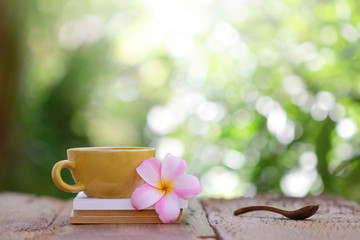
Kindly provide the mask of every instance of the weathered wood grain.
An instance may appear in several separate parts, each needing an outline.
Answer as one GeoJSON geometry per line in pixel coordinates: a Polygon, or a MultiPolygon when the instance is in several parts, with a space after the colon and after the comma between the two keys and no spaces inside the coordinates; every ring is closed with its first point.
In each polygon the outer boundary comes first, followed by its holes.
{"type": "Polygon", "coordinates": [[[64,239],[68,240],[75,239],[164,239],[194,239],[215,237],[209,225],[205,226],[208,223],[205,217],[205,213],[197,199],[194,199],[186,213],[184,210],[183,217],[186,216],[183,223],[175,224],[107,224],[73,225],[69,223],[69,215],[72,209],[72,201],[63,201],[47,197],[37,197],[32,195],[15,193],[0,193],[0,239],[64,239]]]}
{"type": "Polygon", "coordinates": [[[0,193],[0,239],[36,239],[42,231],[49,229],[53,225],[54,221],[64,206],[65,202],[63,201],[48,197],[37,197],[29,194],[9,193],[0,193]]]}
{"type": "Polygon", "coordinates": [[[276,195],[265,194],[259,195],[254,198],[241,198],[229,200],[219,199],[204,199],[201,201],[207,213],[209,222],[214,228],[219,239],[264,239],[268,240],[289,239],[360,239],[360,206],[353,202],[349,202],[342,198],[334,196],[326,195],[314,197],[298,198],[293,198],[276,195]],[[306,220],[290,220],[275,213],[260,211],[262,212],[253,212],[238,216],[232,215],[235,209],[252,205],[268,205],[277,206],[295,209],[309,204],[321,204],[318,213],[306,220]]]}
{"type": "Polygon", "coordinates": [[[189,205],[187,209],[184,209],[184,213],[181,220],[181,223],[185,224],[192,230],[196,237],[201,238],[207,238],[211,239],[216,237],[216,235],[214,231],[211,226],[210,226],[206,217],[206,214],[199,200],[195,199],[191,199],[190,201],[189,199],[189,205]]]}
{"type": "Polygon", "coordinates": [[[326,196],[308,197],[300,199],[273,195],[259,195],[254,198],[241,198],[229,200],[219,199],[204,199],[200,201],[195,199],[189,202],[189,208],[185,210],[180,224],[111,224],[73,225],[69,223],[69,215],[72,209],[72,200],[64,201],[48,197],[38,197],[33,195],[16,193],[0,193],[0,239],[67,239],[182,239],[215,239],[215,233],[208,223],[208,220],[216,232],[217,239],[320,239],[360,239],[360,208],[357,204],[335,196],[326,196]],[[256,205],[270,205],[291,208],[297,208],[311,204],[320,204],[319,212],[307,220],[297,221],[287,219],[274,213],[264,212],[254,212],[239,216],[233,216],[233,211],[238,208],[256,204],[256,205]]]}

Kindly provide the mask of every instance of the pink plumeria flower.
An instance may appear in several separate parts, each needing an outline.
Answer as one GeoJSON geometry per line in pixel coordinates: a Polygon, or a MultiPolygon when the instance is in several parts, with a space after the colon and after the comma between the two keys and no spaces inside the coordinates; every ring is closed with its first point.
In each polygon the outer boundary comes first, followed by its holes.
{"type": "Polygon", "coordinates": [[[136,168],[138,173],[146,183],[136,189],[133,193],[131,200],[133,207],[137,210],[145,209],[155,204],[155,209],[160,219],[164,223],[172,223],[179,217],[180,209],[179,198],[183,198],[187,199],[193,197],[201,192],[201,187],[199,179],[192,175],[184,174],[186,167],[186,162],[181,158],[168,153],[162,163],[157,158],[151,158],[144,161],[136,168]]]}

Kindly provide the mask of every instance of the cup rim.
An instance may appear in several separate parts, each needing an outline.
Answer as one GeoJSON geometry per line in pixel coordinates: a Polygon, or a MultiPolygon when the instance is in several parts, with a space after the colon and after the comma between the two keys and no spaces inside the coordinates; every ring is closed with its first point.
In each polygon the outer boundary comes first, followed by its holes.
{"type": "Polygon", "coordinates": [[[71,148],[66,151],[97,151],[116,152],[125,152],[142,151],[155,151],[155,148],[149,147],[132,147],[124,146],[118,147],[120,146],[116,146],[112,147],[87,147],[71,148]]]}

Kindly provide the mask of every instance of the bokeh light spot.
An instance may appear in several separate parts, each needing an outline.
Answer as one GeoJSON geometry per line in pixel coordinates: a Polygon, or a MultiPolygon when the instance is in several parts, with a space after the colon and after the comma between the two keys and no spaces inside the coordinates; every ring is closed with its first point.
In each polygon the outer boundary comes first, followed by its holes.
{"type": "Polygon", "coordinates": [[[340,137],[341,136],[343,138],[348,139],[352,138],[357,132],[358,129],[356,124],[354,120],[351,118],[345,118],[338,122],[336,126],[336,131],[340,137]]]}

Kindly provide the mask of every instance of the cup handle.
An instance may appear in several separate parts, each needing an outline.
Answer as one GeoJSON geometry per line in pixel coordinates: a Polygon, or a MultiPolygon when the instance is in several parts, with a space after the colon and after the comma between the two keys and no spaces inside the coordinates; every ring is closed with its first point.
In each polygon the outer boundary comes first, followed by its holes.
{"type": "Polygon", "coordinates": [[[78,183],[74,185],[70,185],[64,182],[61,176],[61,171],[64,167],[70,169],[70,170],[74,170],[75,168],[75,162],[74,162],[67,160],[63,160],[58,162],[54,165],[54,166],[52,170],[52,177],[53,181],[58,188],[64,191],[69,192],[79,192],[85,190],[85,185],[81,183],[78,183]]]}

